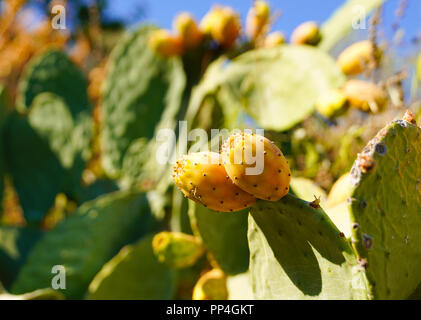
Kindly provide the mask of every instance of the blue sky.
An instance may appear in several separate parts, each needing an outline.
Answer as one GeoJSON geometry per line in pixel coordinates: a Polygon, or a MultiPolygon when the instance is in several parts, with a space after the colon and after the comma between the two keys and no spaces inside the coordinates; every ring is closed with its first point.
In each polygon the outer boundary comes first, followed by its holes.
{"type": "MultiPolygon", "coordinates": [[[[111,16],[122,18],[130,22],[129,24],[137,23],[139,19],[153,22],[164,28],[172,28],[172,18],[179,12],[184,11],[192,12],[199,19],[207,12],[212,5],[216,3],[231,6],[240,13],[242,19],[245,19],[247,12],[253,1],[251,0],[217,0],[215,1],[205,0],[127,0],[121,1],[113,0],[109,0],[109,6],[106,12],[111,16]],[[143,5],[145,9],[145,16],[142,18],[134,16],[135,8],[143,5]]],[[[327,19],[335,9],[344,2],[340,0],[325,0],[321,1],[309,0],[268,0],[274,10],[281,10],[281,15],[273,26],[273,30],[280,30],[289,35],[295,27],[300,23],[309,20],[314,20],[321,23],[327,19]]],[[[408,0],[408,6],[402,24],[405,30],[405,35],[404,39],[407,43],[413,36],[421,31],[421,1],[417,0],[408,0]]],[[[399,4],[400,0],[387,0],[385,5],[384,16],[384,21],[386,28],[386,32],[391,32],[391,25],[394,20],[394,13],[399,4]]]]}

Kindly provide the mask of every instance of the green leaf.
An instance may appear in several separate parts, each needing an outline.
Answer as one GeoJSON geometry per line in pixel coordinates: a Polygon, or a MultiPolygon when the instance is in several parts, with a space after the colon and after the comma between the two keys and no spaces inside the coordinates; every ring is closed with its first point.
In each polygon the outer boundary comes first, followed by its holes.
{"type": "Polygon", "coordinates": [[[95,275],[107,261],[113,257],[123,246],[139,238],[149,232],[154,225],[154,221],[144,194],[124,192],[115,192],[115,193],[103,196],[84,204],[54,229],[45,234],[32,251],[12,287],[12,293],[19,294],[34,290],[38,288],[50,287],[53,276],[51,272],[53,266],[58,265],[64,266],[66,273],[66,289],[61,291],[67,298],[76,299],[82,298],[89,284],[95,275]]]}
{"type": "Polygon", "coordinates": [[[353,243],[360,258],[368,262],[366,266],[366,273],[371,285],[370,290],[375,299],[406,299],[415,289],[421,281],[421,232],[421,214],[420,210],[421,200],[421,189],[420,185],[421,169],[419,160],[421,156],[421,129],[415,125],[403,120],[398,120],[391,123],[381,130],[366,146],[356,161],[351,171],[351,182],[354,186],[350,196],[351,202],[349,207],[351,219],[353,243]]]}
{"type": "Polygon", "coordinates": [[[4,86],[0,84],[0,217],[3,209],[2,207],[4,188],[4,181],[6,168],[5,164],[5,160],[4,139],[5,139],[4,135],[4,131],[5,123],[7,119],[7,109],[6,111],[7,103],[6,90],[4,86]]]}
{"type": "Polygon", "coordinates": [[[74,118],[82,111],[90,110],[91,106],[88,98],[85,79],[82,73],[67,56],[65,53],[57,50],[50,50],[32,59],[24,71],[24,75],[19,84],[17,96],[17,105],[16,107],[18,111],[24,113],[28,111],[33,101],[38,94],[44,92],[49,92],[61,97],[69,109],[74,118]]]}
{"type": "Polygon", "coordinates": [[[8,289],[15,279],[19,271],[33,247],[40,239],[42,237],[43,233],[37,229],[8,226],[0,226],[0,280],[8,289]]]}
{"type": "Polygon", "coordinates": [[[143,26],[123,39],[112,52],[108,68],[108,73],[104,82],[102,93],[102,103],[104,118],[104,126],[100,136],[103,149],[103,166],[106,173],[112,177],[120,177],[122,168],[124,156],[133,140],[144,137],[150,139],[154,136],[155,128],[161,119],[165,119],[163,127],[171,128],[176,125],[175,117],[180,107],[183,92],[185,85],[185,77],[181,61],[177,58],[165,59],[156,56],[147,46],[147,40],[150,32],[157,28],[150,26],[143,26]]]}
{"type": "Polygon", "coordinates": [[[357,264],[357,258],[348,242],[340,236],[340,232],[321,209],[314,209],[307,202],[288,195],[277,202],[259,201],[250,210],[248,235],[250,250],[250,268],[253,291],[256,299],[367,299],[367,294],[365,276],[357,264]]]}
{"type": "Polygon", "coordinates": [[[138,242],[132,245],[125,246],[119,253],[103,266],[101,270],[94,278],[89,287],[88,299],[93,300],[123,299],[124,300],[143,300],[172,299],[175,290],[176,280],[176,272],[157,260],[152,249],[152,241],[153,235],[149,235],[138,242]]]}
{"type": "Polygon", "coordinates": [[[317,48],[306,46],[297,46],[283,45],[276,48],[270,49],[251,50],[231,60],[221,58],[210,65],[199,87],[194,91],[187,115],[191,117],[195,114],[206,97],[210,95],[215,97],[229,123],[240,114],[242,108],[262,127],[279,131],[289,129],[310,115],[314,110],[314,104],[320,94],[333,88],[338,87],[346,80],[331,57],[317,48]]]}
{"type": "Polygon", "coordinates": [[[223,213],[214,211],[197,204],[189,200],[189,214],[192,228],[196,236],[201,237],[204,245],[207,249],[212,257],[223,271],[228,274],[237,274],[247,271],[249,263],[249,250],[247,240],[247,219],[248,211],[246,210],[233,213],[229,212],[223,213]]]}
{"type": "Polygon", "coordinates": [[[368,24],[365,20],[371,11],[383,4],[384,0],[349,0],[337,10],[334,13],[321,27],[322,39],[319,45],[322,50],[328,51],[334,47],[342,38],[352,31],[353,23],[358,25],[358,19],[360,18],[366,22],[366,28],[368,28],[368,24]]]}

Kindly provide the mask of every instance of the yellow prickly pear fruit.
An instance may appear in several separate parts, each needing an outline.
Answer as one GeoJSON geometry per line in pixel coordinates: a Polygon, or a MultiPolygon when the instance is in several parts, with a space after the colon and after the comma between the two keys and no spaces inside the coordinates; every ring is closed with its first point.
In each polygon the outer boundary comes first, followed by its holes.
{"type": "Polygon", "coordinates": [[[342,88],[342,92],[347,98],[349,102],[351,107],[359,109],[366,112],[372,111],[370,112],[377,113],[383,111],[387,103],[387,96],[384,90],[377,85],[373,83],[367,81],[352,79],[346,82],[342,88]]]}
{"type": "Polygon", "coordinates": [[[238,15],[232,8],[228,7],[221,7],[217,6],[205,15],[201,22],[200,27],[203,33],[209,35],[222,46],[230,49],[239,35],[241,27],[240,20],[238,15]]]}
{"type": "Polygon", "coordinates": [[[188,198],[205,206],[213,210],[223,212],[231,212],[240,210],[250,206],[255,203],[256,198],[242,190],[233,183],[227,174],[223,165],[221,155],[213,152],[200,152],[187,155],[177,162],[174,168],[174,172],[173,177],[177,186],[188,198]]]}
{"type": "Polygon", "coordinates": [[[166,30],[160,29],[161,30],[156,30],[152,32],[148,39],[148,47],[156,53],[161,56],[166,57],[178,56],[178,55],[182,54],[183,48],[183,44],[181,38],[172,36],[170,32],[166,30]]]}
{"type": "Polygon", "coordinates": [[[308,21],[303,23],[296,28],[293,32],[290,40],[292,44],[303,44],[316,46],[319,43],[321,39],[321,35],[318,24],[316,22],[312,21],[308,21]]]}
{"type": "Polygon", "coordinates": [[[174,24],[174,28],[177,32],[181,38],[186,49],[192,49],[197,47],[201,43],[203,35],[199,29],[195,20],[191,14],[186,12],[182,12],[175,17],[174,24]]]}
{"type": "Polygon", "coordinates": [[[192,266],[204,252],[204,248],[200,240],[193,236],[179,232],[168,232],[164,231],[155,235],[152,242],[153,251],[159,261],[166,264],[171,267],[177,269],[192,266]]]}
{"type": "Polygon", "coordinates": [[[287,161],[277,146],[270,140],[260,135],[242,132],[232,134],[224,143],[222,147],[222,157],[225,168],[229,176],[235,184],[245,191],[258,198],[271,201],[277,201],[288,193],[290,180],[290,169],[287,161]]]}
{"type": "Polygon", "coordinates": [[[349,173],[346,173],[341,176],[333,185],[328,195],[328,197],[326,201],[326,206],[327,208],[331,208],[343,202],[347,201],[347,199],[350,195],[351,194],[352,186],[350,182],[350,177],[349,173]]]}
{"type": "Polygon", "coordinates": [[[264,35],[268,30],[270,14],[270,7],[266,1],[258,0],[254,2],[254,6],[250,8],[247,16],[246,25],[246,33],[249,38],[255,41],[260,35],[264,35]]]}
{"type": "Polygon", "coordinates": [[[341,90],[336,89],[328,91],[320,96],[316,102],[316,110],[323,116],[328,118],[332,118],[338,116],[346,111],[348,107],[348,101],[346,97],[341,90]]]}
{"type": "MultiPolygon", "coordinates": [[[[368,65],[371,58],[373,56],[374,48],[370,41],[361,41],[353,44],[348,47],[338,56],[337,60],[337,64],[343,72],[347,75],[355,75],[360,73],[364,71],[365,67],[368,65]]],[[[380,58],[381,53],[379,49],[375,54],[375,58],[380,58]]]]}
{"type": "Polygon", "coordinates": [[[225,274],[219,269],[213,269],[200,277],[193,290],[192,300],[226,300],[228,297],[228,293],[225,274]]]}
{"type": "Polygon", "coordinates": [[[267,35],[264,40],[263,47],[268,48],[272,48],[285,43],[285,36],[282,32],[278,31],[276,31],[267,35]]]}

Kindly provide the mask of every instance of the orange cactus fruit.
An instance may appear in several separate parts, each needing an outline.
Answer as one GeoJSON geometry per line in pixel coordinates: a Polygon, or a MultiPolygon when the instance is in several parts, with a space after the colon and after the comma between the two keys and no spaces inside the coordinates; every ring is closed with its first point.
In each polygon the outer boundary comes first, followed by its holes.
{"type": "Polygon", "coordinates": [[[151,33],[148,39],[148,47],[153,51],[159,55],[168,58],[174,56],[178,56],[182,54],[183,50],[183,43],[181,38],[173,36],[170,32],[166,30],[160,29],[161,30],[156,30],[151,33]]]}
{"type": "Polygon", "coordinates": [[[271,141],[263,136],[249,133],[242,132],[232,134],[224,143],[222,149],[222,158],[227,173],[234,183],[243,190],[257,198],[272,201],[277,201],[287,194],[289,190],[290,176],[290,169],[287,161],[279,148],[271,141]]]}
{"type": "Polygon", "coordinates": [[[285,43],[286,41],[285,36],[282,32],[278,31],[276,31],[268,34],[265,38],[263,43],[263,47],[268,48],[272,48],[285,43]]]}
{"type": "Polygon", "coordinates": [[[246,23],[246,34],[250,39],[255,40],[260,36],[265,34],[268,30],[270,17],[270,7],[266,1],[258,0],[254,2],[254,6],[250,8],[247,16],[246,23]]]}
{"type": "Polygon", "coordinates": [[[219,269],[214,269],[207,272],[200,277],[193,290],[192,300],[225,300],[228,298],[227,279],[225,274],[219,269]]]}
{"type": "Polygon", "coordinates": [[[290,40],[292,44],[311,45],[316,46],[321,40],[321,33],[319,27],[317,23],[313,21],[309,21],[303,23],[296,28],[293,32],[290,40]]]}
{"type": "Polygon", "coordinates": [[[234,184],[227,174],[223,165],[221,155],[213,152],[200,152],[186,155],[181,160],[177,161],[174,170],[173,178],[177,186],[188,198],[205,206],[213,210],[223,212],[234,212],[248,207],[254,204],[256,200],[255,197],[242,190],[234,184]]]}
{"type": "Polygon", "coordinates": [[[190,13],[186,12],[182,12],[175,17],[174,24],[174,29],[179,35],[183,42],[185,49],[193,49],[200,45],[203,39],[203,35],[198,26],[195,19],[190,13]]]}
{"type": "Polygon", "coordinates": [[[203,18],[200,24],[200,28],[203,33],[209,35],[222,46],[228,49],[233,46],[240,33],[241,25],[239,16],[232,8],[228,7],[214,6],[203,18]]]}
{"type": "Polygon", "coordinates": [[[386,106],[388,101],[386,92],[382,88],[375,84],[367,81],[359,80],[355,79],[351,79],[346,82],[342,88],[343,93],[349,101],[351,107],[367,112],[377,113],[383,111],[386,106]]]}
{"type": "MultiPolygon", "coordinates": [[[[337,60],[337,64],[345,75],[354,75],[359,74],[364,71],[373,55],[374,51],[374,47],[370,41],[360,41],[353,44],[348,47],[338,56],[337,60]]],[[[381,50],[377,50],[375,54],[375,58],[380,58],[381,54],[381,50]]]]}

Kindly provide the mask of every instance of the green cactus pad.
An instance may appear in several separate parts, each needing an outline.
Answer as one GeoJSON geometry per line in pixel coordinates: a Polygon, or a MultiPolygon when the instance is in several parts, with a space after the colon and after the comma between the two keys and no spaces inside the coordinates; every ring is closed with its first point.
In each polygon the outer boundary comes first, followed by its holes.
{"type": "Polygon", "coordinates": [[[221,106],[224,116],[229,118],[237,117],[240,112],[239,106],[245,111],[256,121],[258,125],[266,129],[281,130],[289,129],[310,115],[314,110],[316,101],[320,94],[342,85],[345,79],[332,58],[320,50],[307,46],[282,45],[276,48],[269,49],[251,50],[231,60],[221,58],[210,65],[198,89],[194,93],[188,110],[192,115],[209,95],[216,96],[215,103],[221,106]],[[242,103],[231,103],[236,100],[242,103]]]}
{"type": "Polygon", "coordinates": [[[157,260],[152,249],[152,239],[153,235],[148,235],[138,242],[134,244],[123,247],[119,253],[103,266],[99,273],[95,277],[89,286],[88,295],[88,299],[93,300],[121,299],[124,300],[144,300],[169,299],[173,298],[176,284],[176,272],[157,260]]]}
{"type": "Polygon", "coordinates": [[[65,53],[57,50],[50,50],[38,56],[31,60],[26,69],[23,77],[19,84],[17,98],[17,110],[24,113],[27,112],[36,96],[40,93],[45,92],[51,92],[61,97],[69,108],[71,113],[75,117],[80,111],[90,110],[91,106],[88,98],[85,79],[82,73],[67,56],[65,53]]]}
{"type": "Polygon", "coordinates": [[[39,241],[43,234],[40,230],[33,228],[25,228],[9,226],[0,226],[0,280],[6,288],[9,288],[15,279],[20,269],[26,260],[27,257],[35,244],[39,241]]]}
{"type": "Polygon", "coordinates": [[[354,186],[350,197],[351,203],[349,207],[352,227],[353,227],[352,238],[354,246],[361,260],[365,262],[367,277],[370,283],[370,291],[375,299],[406,299],[421,281],[421,210],[421,168],[420,164],[421,150],[421,129],[415,125],[404,120],[397,120],[383,128],[367,145],[357,159],[351,171],[351,182],[354,186]]]}
{"type": "Polygon", "coordinates": [[[310,204],[291,195],[287,195],[277,202],[259,201],[251,208],[249,219],[249,228],[248,235],[250,250],[250,269],[254,294],[256,299],[367,299],[367,291],[364,271],[360,269],[357,259],[350,245],[343,237],[322,209],[314,209],[310,204]]]}
{"type": "Polygon", "coordinates": [[[61,292],[68,298],[76,299],[82,298],[89,284],[95,275],[107,261],[111,258],[125,245],[135,240],[150,231],[154,223],[146,198],[144,194],[123,192],[115,192],[115,193],[103,196],[84,204],[54,229],[45,234],[43,238],[38,242],[28,257],[12,287],[12,293],[19,294],[45,287],[50,287],[53,276],[51,272],[53,265],[64,265],[66,272],[66,289],[61,292]]]}
{"type": "Polygon", "coordinates": [[[122,168],[124,155],[132,142],[138,138],[144,137],[149,139],[153,137],[156,126],[159,122],[164,111],[168,113],[176,114],[180,106],[185,83],[185,77],[181,62],[178,58],[164,59],[157,56],[147,47],[149,33],[157,28],[150,26],[143,26],[135,32],[129,35],[118,44],[111,54],[108,70],[102,90],[102,105],[104,117],[103,122],[104,126],[100,136],[103,149],[103,166],[106,173],[112,177],[120,177],[122,168]]]}
{"type": "Polygon", "coordinates": [[[12,114],[6,128],[6,160],[26,218],[29,223],[38,223],[53,204],[55,197],[59,192],[63,192],[76,199],[80,197],[81,181],[81,176],[90,153],[89,147],[92,130],[92,122],[89,116],[84,112],[80,112],[75,120],[72,116],[71,111],[62,98],[52,93],[41,93],[33,101],[27,117],[20,115],[16,112],[12,114]]]}
{"type": "Polygon", "coordinates": [[[204,207],[189,200],[189,213],[192,229],[196,235],[202,239],[204,245],[209,252],[211,257],[226,274],[237,274],[247,271],[249,263],[249,250],[247,240],[247,221],[248,211],[246,210],[235,212],[217,212],[204,207]]]}
{"type": "Polygon", "coordinates": [[[353,23],[359,23],[360,27],[365,23],[367,29],[368,27],[368,22],[366,19],[367,15],[372,11],[382,5],[385,0],[349,0],[336,11],[333,14],[321,27],[322,41],[319,43],[319,47],[324,50],[328,51],[334,47],[340,40],[353,30],[353,23]],[[357,21],[359,17],[361,17],[361,21],[357,21]]]}

